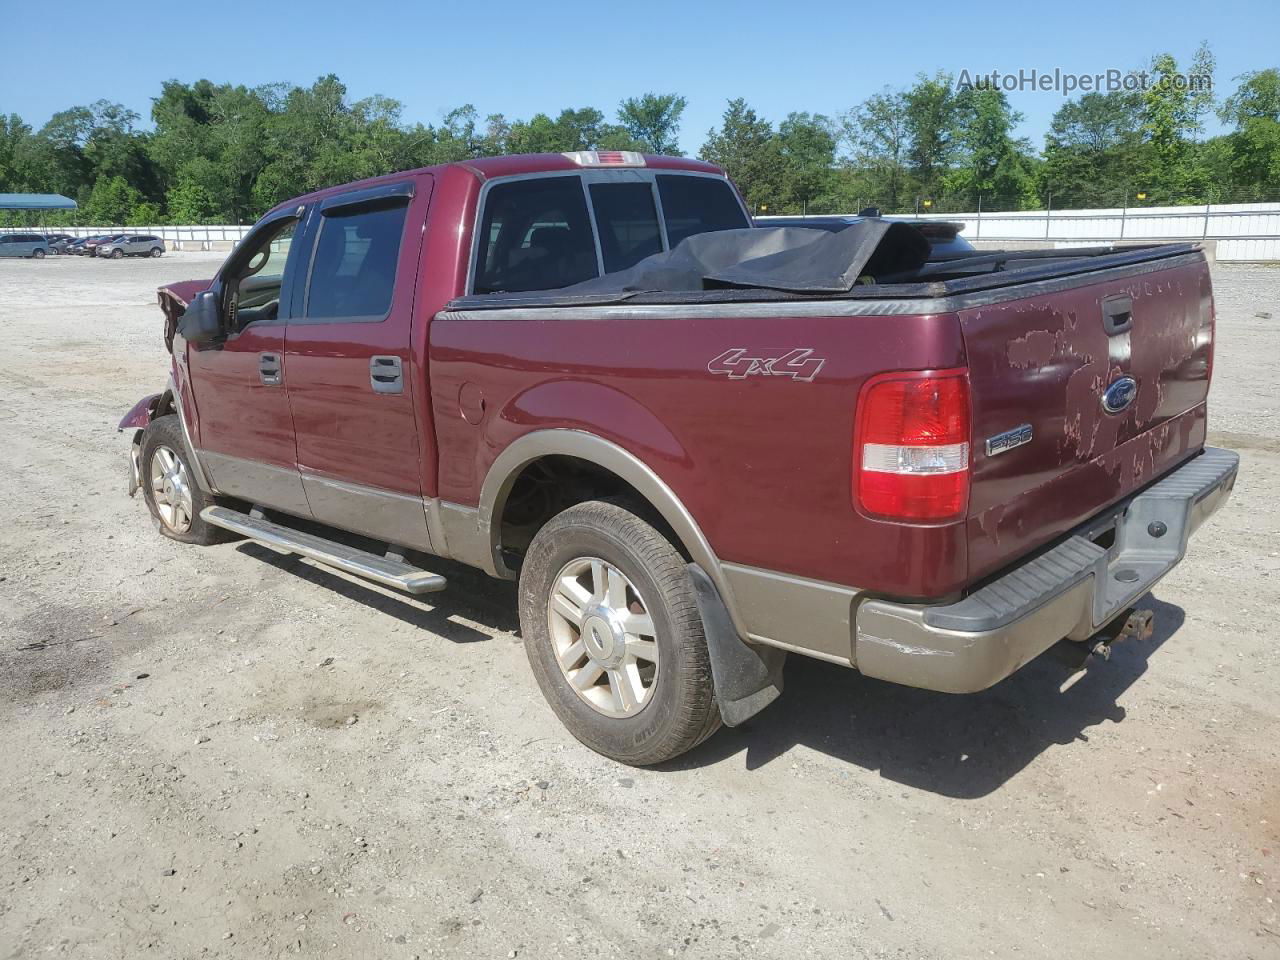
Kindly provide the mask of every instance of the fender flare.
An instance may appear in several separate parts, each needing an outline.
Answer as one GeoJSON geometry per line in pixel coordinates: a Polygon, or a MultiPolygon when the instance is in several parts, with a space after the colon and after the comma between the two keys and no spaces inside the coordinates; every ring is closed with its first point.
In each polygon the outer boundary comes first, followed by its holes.
{"type": "Polygon", "coordinates": [[[486,474],[479,498],[477,521],[481,540],[488,543],[493,574],[509,578],[515,577],[501,556],[500,527],[493,518],[500,517],[515,480],[525,466],[543,456],[562,455],[590,462],[614,474],[634,488],[663,517],[691,558],[710,578],[723,601],[738,636],[745,640],[747,632],[718,558],[692,514],[666,482],[647,464],[618,444],[583,430],[559,428],[534,430],[522,436],[506,447],[493,462],[486,474]]]}

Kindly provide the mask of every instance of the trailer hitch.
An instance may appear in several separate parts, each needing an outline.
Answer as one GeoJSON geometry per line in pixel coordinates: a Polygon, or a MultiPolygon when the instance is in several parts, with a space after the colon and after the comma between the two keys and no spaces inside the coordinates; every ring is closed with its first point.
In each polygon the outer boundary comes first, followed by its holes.
{"type": "Polygon", "coordinates": [[[1144,640],[1151,638],[1154,631],[1154,610],[1130,608],[1126,613],[1116,617],[1100,631],[1086,641],[1061,640],[1050,649],[1057,659],[1075,670],[1082,670],[1092,656],[1096,656],[1105,661],[1109,660],[1113,644],[1133,639],[1144,640]]]}

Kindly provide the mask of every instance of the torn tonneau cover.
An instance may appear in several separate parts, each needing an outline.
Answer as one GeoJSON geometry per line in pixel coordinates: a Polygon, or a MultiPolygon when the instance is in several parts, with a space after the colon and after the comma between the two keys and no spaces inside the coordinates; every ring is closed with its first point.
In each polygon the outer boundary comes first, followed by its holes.
{"type": "MultiPolygon", "coordinates": [[[[756,289],[808,295],[847,294],[862,279],[906,273],[923,267],[930,253],[930,244],[919,231],[906,223],[867,219],[838,232],[798,227],[755,227],[692,235],[670,250],[647,257],[630,268],[541,294],[545,297],[567,300],[644,292],[679,292],[756,289]]],[[[464,298],[452,305],[491,305],[516,296],[526,300],[530,295],[500,292],[464,298]]]]}

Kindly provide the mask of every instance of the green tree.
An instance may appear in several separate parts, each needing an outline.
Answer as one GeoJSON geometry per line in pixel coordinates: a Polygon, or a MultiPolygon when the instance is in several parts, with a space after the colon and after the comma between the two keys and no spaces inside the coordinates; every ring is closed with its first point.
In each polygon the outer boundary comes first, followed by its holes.
{"type": "Polygon", "coordinates": [[[1189,74],[1182,74],[1174,57],[1166,52],[1156,56],[1151,64],[1151,82],[1143,94],[1143,134],[1148,147],[1140,175],[1143,181],[1140,185],[1157,201],[1172,202],[1201,201],[1209,178],[1194,144],[1194,138],[1203,131],[1203,120],[1212,104],[1211,86],[1207,89],[1194,89],[1188,82],[1189,77],[1212,77],[1214,60],[1206,45],[1202,45],[1195,54],[1189,74]]]}
{"type": "Polygon", "coordinates": [[[1087,207],[1119,205],[1139,176],[1142,146],[1142,98],[1139,92],[1116,91],[1108,93],[1091,92],[1064,104],[1054,115],[1046,141],[1040,178],[1040,193],[1053,197],[1056,205],[1071,204],[1087,207]]]}
{"type": "Polygon", "coordinates": [[[1261,199],[1275,199],[1280,186],[1280,69],[1271,68],[1243,75],[1235,92],[1224,101],[1219,111],[1220,120],[1235,127],[1234,132],[1221,139],[1227,177],[1232,183],[1261,199]]]}
{"type": "Polygon", "coordinates": [[[928,195],[938,192],[942,184],[942,179],[949,168],[953,153],[958,104],[952,76],[940,71],[932,77],[920,73],[915,83],[904,92],[908,163],[921,193],[928,195]]]}
{"type": "Polygon", "coordinates": [[[1027,140],[1013,138],[1013,130],[1023,119],[1022,115],[1012,110],[1004,93],[993,89],[971,89],[959,93],[955,102],[957,129],[954,139],[956,166],[943,178],[950,193],[962,195],[966,201],[981,195],[1004,199],[1017,206],[1036,204],[1031,147],[1027,140]]]}
{"type": "Polygon", "coordinates": [[[43,179],[38,171],[32,169],[34,139],[31,128],[16,114],[0,115],[0,191],[15,192],[32,189],[30,185],[43,179]]]}
{"type": "Polygon", "coordinates": [[[782,188],[789,206],[807,214],[810,203],[832,187],[832,171],[836,149],[836,137],[831,119],[819,114],[792,112],[780,125],[777,140],[782,163],[782,188]]]}
{"type": "Polygon", "coordinates": [[[757,115],[741,97],[729,101],[720,128],[708,131],[707,138],[699,153],[699,158],[724,168],[742,193],[753,211],[782,200],[783,161],[779,139],[768,122],[757,115]]]}
{"type": "Polygon", "coordinates": [[[204,185],[194,179],[181,180],[167,192],[166,198],[169,222],[184,225],[192,225],[216,222],[220,219],[221,213],[214,198],[204,185]]]}
{"type": "Polygon", "coordinates": [[[82,218],[92,225],[109,226],[123,225],[128,222],[134,210],[143,199],[139,191],[127,183],[123,177],[101,178],[94,184],[87,203],[83,207],[82,218]]]}
{"type": "Polygon", "coordinates": [[[125,224],[131,226],[149,226],[158,225],[164,221],[159,206],[151,201],[142,200],[133,206],[126,219],[125,224]]]}
{"type": "Polygon", "coordinates": [[[906,159],[911,133],[908,123],[908,104],[905,92],[886,89],[869,97],[847,114],[842,121],[842,137],[851,147],[853,166],[865,172],[865,190],[868,197],[885,204],[891,209],[898,209],[908,177],[906,159]]]}
{"type": "Polygon", "coordinates": [[[650,152],[658,154],[674,154],[679,151],[678,134],[681,117],[687,104],[686,98],[677,94],[661,94],[647,93],[640,97],[624,99],[618,107],[618,120],[629,136],[650,152]]]}

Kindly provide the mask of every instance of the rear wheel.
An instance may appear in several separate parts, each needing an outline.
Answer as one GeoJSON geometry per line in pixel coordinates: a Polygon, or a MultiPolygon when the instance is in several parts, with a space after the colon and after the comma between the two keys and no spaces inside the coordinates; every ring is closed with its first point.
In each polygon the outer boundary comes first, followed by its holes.
{"type": "Polygon", "coordinates": [[[623,764],[642,765],[660,763],[693,748],[719,728],[705,636],[685,560],[661,533],[630,509],[614,502],[590,501],[570,508],[549,521],[534,538],[524,558],[520,579],[520,613],[527,654],[543,695],[571,733],[588,747],[623,764]]]}
{"type": "Polygon", "coordinates": [[[154,258],[159,258],[163,253],[162,249],[158,247],[153,247],[150,252],[150,256],[154,258]]]}
{"type": "Polygon", "coordinates": [[[46,257],[46,252],[42,249],[37,249],[33,251],[32,256],[36,259],[42,259],[46,257]]]}
{"type": "Polygon", "coordinates": [[[140,455],[140,477],[145,501],[162,534],[178,541],[200,545],[209,545],[229,539],[228,534],[204,521],[199,513],[212,502],[197,484],[177,415],[171,414],[154,419],[143,434],[140,455]]]}

